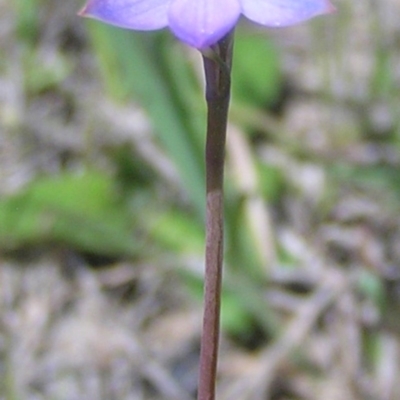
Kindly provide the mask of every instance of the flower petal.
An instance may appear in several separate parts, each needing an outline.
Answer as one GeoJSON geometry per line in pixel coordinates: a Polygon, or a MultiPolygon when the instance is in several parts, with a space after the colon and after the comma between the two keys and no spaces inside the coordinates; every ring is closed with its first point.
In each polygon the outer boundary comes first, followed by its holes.
{"type": "Polygon", "coordinates": [[[334,8],[329,2],[328,0],[240,0],[242,7],[242,13],[251,20],[260,24],[273,27],[286,26],[301,22],[321,14],[332,12],[334,8]]]}
{"type": "Polygon", "coordinates": [[[167,12],[171,0],[89,0],[86,6],[80,11],[80,15],[97,19],[110,24],[125,28],[137,30],[153,30],[165,27],[168,23],[167,12]]]}
{"type": "Polygon", "coordinates": [[[194,47],[201,49],[209,46],[215,43],[231,30],[237,21],[241,12],[239,0],[171,0],[171,4],[169,12],[169,24],[171,29],[179,39],[194,47]]]}

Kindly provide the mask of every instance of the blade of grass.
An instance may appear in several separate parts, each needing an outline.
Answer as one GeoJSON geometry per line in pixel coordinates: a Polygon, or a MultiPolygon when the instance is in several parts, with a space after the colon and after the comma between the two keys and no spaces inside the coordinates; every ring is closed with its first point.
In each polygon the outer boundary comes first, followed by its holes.
{"type": "Polygon", "coordinates": [[[195,135],[188,128],[174,92],[175,88],[171,86],[165,78],[163,70],[165,66],[157,46],[157,35],[150,36],[117,29],[99,24],[94,22],[89,24],[92,40],[98,55],[106,85],[112,93],[124,94],[137,100],[146,110],[153,124],[156,135],[175,163],[180,173],[185,191],[191,201],[198,216],[203,219],[205,213],[204,198],[204,175],[201,151],[196,144],[195,135]]]}

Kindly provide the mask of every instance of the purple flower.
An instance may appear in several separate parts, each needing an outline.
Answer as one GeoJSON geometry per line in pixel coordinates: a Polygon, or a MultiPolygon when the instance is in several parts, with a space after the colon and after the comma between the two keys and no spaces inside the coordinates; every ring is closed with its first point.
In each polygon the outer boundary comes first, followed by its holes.
{"type": "Polygon", "coordinates": [[[80,15],[91,17],[121,27],[136,30],[154,30],[163,28],[168,26],[175,35],[182,41],[196,48],[205,48],[215,43],[231,30],[237,22],[241,14],[255,22],[268,27],[277,27],[286,26],[298,23],[318,15],[331,12],[335,8],[326,0],[88,0],[86,6],[81,10],[80,15]]]}

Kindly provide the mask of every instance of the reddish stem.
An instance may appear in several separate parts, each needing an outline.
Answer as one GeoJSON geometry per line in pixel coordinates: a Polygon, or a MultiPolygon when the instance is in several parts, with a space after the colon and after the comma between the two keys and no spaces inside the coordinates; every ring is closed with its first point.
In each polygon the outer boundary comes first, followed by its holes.
{"type": "Polygon", "coordinates": [[[204,300],[204,310],[203,329],[201,341],[200,366],[199,377],[198,400],[214,400],[217,368],[220,324],[221,287],[223,258],[223,190],[224,158],[228,112],[230,97],[230,76],[232,57],[233,34],[231,33],[212,47],[213,54],[211,58],[203,56],[206,81],[206,97],[208,110],[206,150],[206,189],[207,193],[206,228],[206,254],[204,300]]]}

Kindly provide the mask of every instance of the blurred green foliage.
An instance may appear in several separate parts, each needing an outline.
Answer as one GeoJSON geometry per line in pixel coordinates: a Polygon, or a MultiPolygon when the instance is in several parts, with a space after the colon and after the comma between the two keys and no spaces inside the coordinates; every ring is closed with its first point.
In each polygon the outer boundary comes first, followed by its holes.
{"type": "MultiPolygon", "coordinates": [[[[134,99],[148,112],[158,138],[179,170],[185,190],[191,200],[193,215],[180,211],[163,211],[164,215],[150,217],[151,221],[156,221],[151,236],[164,247],[182,254],[192,251],[202,255],[204,231],[201,224],[204,218],[204,170],[203,153],[205,133],[205,106],[201,86],[193,71],[193,67],[182,46],[173,41],[165,32],[146,34],[121,30],[94,22],[88,24],[89,30],[96,53],[106,90],[118,101],[134,99]]],[[[282,80],[278,54],[274,46],[263,37],[243,34],[237,36],[233,80],[233,100],[251,107],[261,108],[272,104],[281,91],[282,80]]],[[[241,200],[234,195],[227,202],[227,264],[236,264],[239,274],[250,273],[260,276],[260,259],[248,229],[243,229],[245,223],[241,200]],[[246,271],[239,271],[242,265],[246,265],[246,271]]],[[[261,314],[256,305],[260,300],[249,302],[247,293],[242,296],[225,287],[222,315],[225,328],[239,336],[241,331],[246,332],[257,318],[265,322],[265,309],[261,314]]],[[[274,201],[279,198],[283,181],[276,170],[261,166],[260,173],[263,190],[269,200],[274,201]]],[[[194,277],[192,284],[196,281],[197,293],[202,293],[202,280],[194,277]]]]}
{"type": "MultiPolygon", "coordinates": [[[[0,200],[0,248],[11,251],[29,246],[54,245],[71,247],[88,253],[126,257],[134,257],[145,252],[149,240],[152,253],[165,251],[202,257],[204,241],[205,192],[203,151],[204,147],[206,111],[201,80],[193,64],[201,62],[200,57],[194,62],[189,58],[185,48],[176,42],[166,32],[142,33],[126,31],[90,21],[85,21],[94,53],[98,61],[99,77],[108,96],[120,104],[134,101],[140,104],[148,114],[158,141],[178,169],[189,202],[185,210],[175,206],[160,208],[152,197],[154,193],[151,188],[152,175],[142,172],[147,170],[132,158],[130,148],[116,148],[110,156],[117,169],[117,174],[105,174],[90,165],[81,172],[66,172],[53,176],[39,176],[19,193],[0,200]]],[[[282,80],[278,54],[274,46],[263,37],[239,33],[237,39],[232,93],[234,101],[247,107],[262,108],[272,104],[280,93],[282,80]]],[[[39,62],[35,44],[40,33],[40,23],[37,11],[39,0],[32,0],[27,2],[17,2],[18,23],[17,32],[24,46],[25,89],[28,93],[37,94],[56,87],[72,72],[73,66],[62,53],[47,67],[39,62]]],[[[227,200],[227,263],[232,264],[239,275],[250,271],[260,277],[260,260],[251,238],[243,211],[243,200],[236,195],[234,184],[227,200]],[[239,271],[245,264],[248,271],[239,271]]],[[[241,295],[227,283],[224,295],[223,318],[225,328],[239,336],[254,324],[268,325],[256,305],[260,300],[249,300],[249,290],[241,295]]],[[[278,171],[256,163],[262,184],[262,191],[268,201],[276,201],[280,195],[283,181],[278,171]]],[[[193,293],[202,291],[202,279],[194,275],[183,274],[183,280],[193,293]]]]}
{"type": "Polygon", "coordinates": [[[21,44],[26,43],[24,44],[34,45],[38,38],[40,32],[40,28],[39,13],[38,11],[41,4],[41,0],[31,0],[27,1],[23,0],[15,0],[15,13],[17,17],[17,21],[16,32],[18,36],[21,40],[21,44]]]}
{"type": "MultiPolygon", "coordinates": [[[[145,111],[152,125],[157,143],[176,166],[187,202],[164,205],[157,198],[151,181],[159,179],[154,172],[143,168],[140,161],[130,162],[131,150],[114,149],[108,157],[118,173],[108,174],[89,163],[87,167],[78,172],[65,171],[55,176],[38,176],[18,193],[0,198],[0,249],[12,251],[28,246],[55,245],[67,246],[80,251],[131,258],[156,250],[160,254],[173,252],[183,257],[193,255],[201,259],[203,250],[205,199],[203,154],[205,135],[205,107],[200,70],[200,57],[193,61],[193,55],[166,32],[140,33],[121,30],[90,21],[80,22],[87,25],[88,39],[98,63],[99,77],[107,97],[120,104],[138,103],[145,111]]],[[[248,200],[237,182],[228,178],[226,186],[227,276],[224,289],[222,314],[224,327],[235,336],[244,336],[257,325],[267,336],[276,335],[279,330],[279,321],[262,297],[268,276],[249,224],[245,205],[248,200]]],[[[261,115],[281,99],[285,81],[282,71],[280,55],[273,43],[263,36],[239,29],[236,40],[232,94],[233,110],[240,110],[250,118],[261,115]]],[[[40,33],[39,10],[42,0],[16,0],[15,5],[17,20],[16,32],[24,51],[25,89],[28,94],[37,94],[56,87],[68,77],[75,66],[61,53],[48,65],[42,65],[36,46],[40,33]]],[[[344,183],[379,193],[397,210],[400,187],[398,170],[390,166],[360,167],[343,163],[330,163],[328,178],[335,188],[344,183]]],[[[251,140],[260,136],[267,141],[270,126],[266,123],[263,132],[257,131],[254,124],[250,130],[244,122],[243,133],[250,144],[252,161],[257,174],[256,194],[266,203],[280,206],[290,185],[282,170],[260,160],[251,140]]],[[[380,47],[371,81],[371,96],[375,94],[386,100],[394,90],[390,54],[380,47]]],[[[363,293],[378,303],[382,298],[382,286],[377,277],[362,276],[360,286],[363,293]]],[[[194,296],[202,294],[202,280],[198,275],[187,271],[181,274],[183,282],[194,296]]],[[[295,260],[278,248],[278,262],[294,264],[295,260]]],[[[388,141],[398,147],[398,138],[393,134],[388,141]]],[[[337,191],[332,190],[330,202],[336,201],[337,191]]],[[[368,121],[367,113],[362,112],[363,118],[368,121]]]]}
{"type": "Polygon", "coordinates": [[[0,243],[2,248],[6,250],[13,250],[26,246],[35,246],[52,243],[66,246],[70,246],[80,250],[104,255],[123,256],[136,256],[139,246],[138,239],[133,235],[134,217],[117,193],[112,178],[94,171],[88,171],[78,175],[66,172],[53,177],[39,177],[21,192],[16,195],[0,200],[0,243]]]}
{"type": "Polygon", "coordinates": [[[182,98],[183,94],[179,90],[184,90],[186,98],[197,97],[194,79],[190,77],[191,72],[186,60],[178,51],[164,51],[172,46],[162,34],[153,34],[147,35],[118,29],[93,22],[89,24],[89,30],[99,63],[106,89],[116,100],[135,99],[146,109],[159,139],[180,172],[185,189],[199,217],[204,214],[204,178],[201,147],[197,138],[202,127],[192,122],[199,120],[193,109],[184,105],[182,98]],[[174,66],[174,79],[169,79],[172,62],[174,66]],[[180,82],[180,87],[176,86],[176,82],[180,82]]]}
{"type": "Polygon", "coordinates": [[[247,34],[237,34],[235,42],[235,60],[232,75],[232,93],[233,101],[243,103],[248,106],[253,106],[262,108],[272,104],[280,94],[283,82],[283,78],[281,70],[279,54],[275,46],[263,36],[259,36],[247,34]]]}

